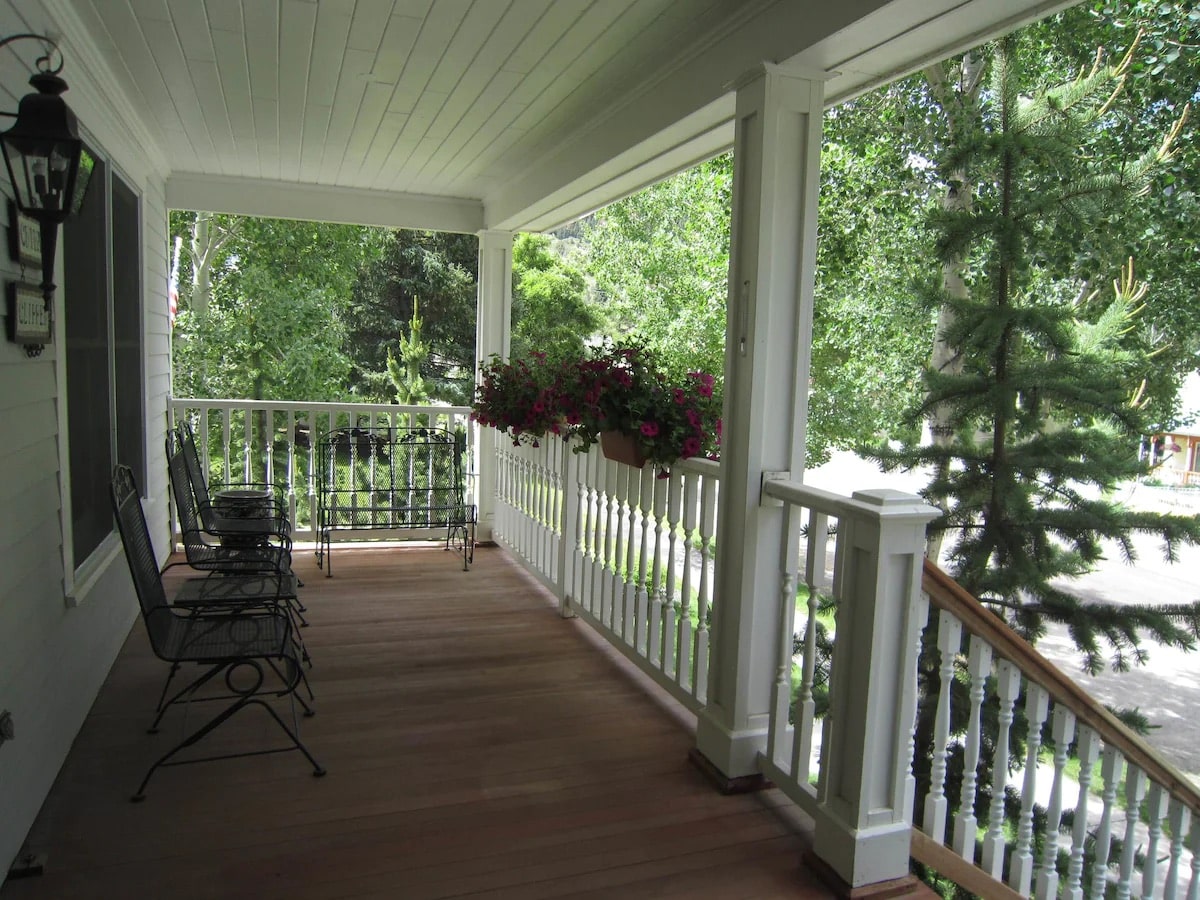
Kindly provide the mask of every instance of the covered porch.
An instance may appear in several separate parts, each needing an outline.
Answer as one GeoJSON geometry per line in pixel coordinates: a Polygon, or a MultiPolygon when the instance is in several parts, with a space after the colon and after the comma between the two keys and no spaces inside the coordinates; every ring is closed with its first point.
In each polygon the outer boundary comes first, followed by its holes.
{"type": "MultiPolygon", "coordinates": [[[[93,408],[65,395],[88,379],[70,364],[67,337],[34,360],[10,344],[0,366],[0,408],[29,425],[2,455],[13,478],[0,491],[0,545],[13,561],[0,590],[0,710],[12,710],[17,735],[0,757],[4,863],[23,847],[52,861],[41,879],[5,882],[2,897],[149,896],[163,883],[177,896],[539,896],[803,896],[815,883],[802,865],[805,816],[813,816],[812,848],[848,889],[906,876],[911,851],[965,885],[1008,883],[1023,896],[1057,894],[1057,849],[1071,847],[1070,889],[1080,889],[1086,833],[1060,834],[1056,814],[1087,790],[1063,792],[1066,749],[1079,722],[1083,758],[1105,753],[1103,833],[1109,835],[1122,770],[1158,791],[1146,824],[1168,856],[1148,883],[1200,885],[1200,829],[1188,828],[1200,797],[953,591],[921,577],[927,508],[889,492],[835,496],[804,486],[806,412],[822,117],[825,106],[1065,5],[1061,0],[881,2],[835,7],[787,2],[669,2],[511,4],[473,3],[121,3],[48,0],[4,7],[6,31],[52,31],[70,51],[71,103],[104,155],[133,224],[102,222],[115,261],[139,276],[92,303],[85,274],[61,263],[55,320],[97,307],[104,343],[119,311],[135,341],[105,343],[107,368],[125,351],[127,380],[99,389],[133,406],[91,423],[95,447],[70,434],[69,414],[93,408]],[[514,232],[547,230],[732,145],[736,161],[726,346],[726,441],[721,462],[676,466],[669,482],[549,448],[513,450],[486,428],[475,435],[481,529],[504,549],[482,549],[467,574],[438,552],[342,550],[363,556],[328,582],[302,557],[320,713],[303,732],[331,775],[318,783],[286,757],[160,773],[140,808],[126,799],[152,752],[140,729],[162,667],[147,654],[102,487],[112,464],[132,450],[143,460],[141,488],[160,558],[166,558],[170,512],[162,436],[178,402],[171,394],[167,211],[172,208],[478,233],[480,240],[477,357],[507,353],[511,323],[511,251],[514,232]],[[1061,753],[1049,775],[1052,814],[1034,844],[1032,799],[1015,826],[1000,800],[1005,786],[963,781],[957,805],[947,802],[946,760],[965,743],[973,759],[1008,740],[983,738],[980,714],[994,659],[1006,711],[1026,692],[1035,722],[1053,721],[1061,753]],[[916,651],[931,620],[940,626],[942,683],[970,683],[968,735],[951,734],[951,691],[939,694],[932,774],[918,788],[913,772],[916,651]],[[685,760],[692,750],[735,787],[774,782],[779,789],[723,798],[685,760]],[[836,651],[817,643],[820,593],[840,603],[836,651]],[[94,542],[72,541],[73,518],[96,531],[94,542]],[[639,691],[646,678],[680,706],[639,691]],[[587,623],[614,648],[597,651],[587,623]]],[[[14,54],[5,73],[15,103],[28,67],[14,54]]],[[[312,479],[294,467],[287,482],[296,511],[312,479]]],[[[297,410],[278,404],[291,461],[297,410]]],[[[1134,876],[1133,841],[1119,875],[1125,891],[1134,876]]],[[[1096,886],[1102,894],[1110,862],[1096,860],[1096,886]]],[[[212,406],[248,409],[251,401],[233,397],[212,406]]],[[[1031,788],[1039,767],[1036,746],[1026,768],[1031,788]]]]}
{"type": "MultiPolygon", "coordinates": [[[[318,713],[302,722],[302,736],[330,774],[318,780],[295,754],[201,764],[159,771],[140,805],[128,801],[144,770],[179,727],[178,715],[155,737],[144,732],[166,665],[152,656],[141,623],[131,632],[29,836],[27,847],[47,861],[42,877],[8,880],[0,890],[3,900],[70,897],[279,898],[588,897],[796,898],[833,896],[804,865],[811,823],[776,790],[723,797],[688,761],[696,720],[579,622],[559,618],[556,600],[500,548],[480,548],[471,573],[464,573],[437,547],[344,549],[336,578],[321,577],[308,551],[296,554],[311,626],[305,630],[318,713]]],[[[251,712],[213,732],[213,747],[259,747],[266,718],[251,712]]]]}

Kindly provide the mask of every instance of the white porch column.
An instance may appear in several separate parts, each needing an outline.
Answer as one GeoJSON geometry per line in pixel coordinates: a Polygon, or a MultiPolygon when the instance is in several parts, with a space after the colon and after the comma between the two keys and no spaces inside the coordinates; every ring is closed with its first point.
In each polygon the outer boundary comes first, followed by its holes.
{"type": "Polygon", "coordinates": [[[768,64],[746,77],[737,91],[733,197],[725,372],[725,409],[712,650],[706,707],[698,722],[697,751],[706,763],[731,780],[758,776],[757,755],[765,746],[778,630],[779,551],[784,510],[759,504],[763,472],[790,472],[792,480],[802,480],[810,353],[823,93],[821,78],[768,64]]]}
{"type": "MultiPolygon", "coordinates": [[[[476,351],[477,361],[487,361],[494,353],[506,359],[510,349],[511,329],[513,232],[489,230],[479,233],[479,247],[476,351]]],[[[479,439],[476,444],[477,503],[479,515],[477,538],[481,541],[491,541],[495,519],[496,468],[495,441],[499,434],[494,428],[484,427],[479,429],[479,439]]]]}

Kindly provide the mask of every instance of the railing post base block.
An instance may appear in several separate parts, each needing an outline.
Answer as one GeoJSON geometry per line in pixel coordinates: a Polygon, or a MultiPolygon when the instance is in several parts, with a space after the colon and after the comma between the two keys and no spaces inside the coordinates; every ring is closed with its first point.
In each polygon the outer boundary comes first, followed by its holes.
{"type": "Polygon", "coordinates": [[[725,710],[707,705],[697,713],[695,748],[723,777],[732,780],[759,775],[759,755],[767,749],[766,717],[761,715],[761,728],[758,721],[752,721],[748,727],[738,728],[725,721],[725,710]]]}
{"type": "Polygon", "coordinates": [[[760,773],[731,777],[723,772],[697,748],[693,747],[689,750],[688,759],[722,795],[729,795],[750,793],[773,787],[773,783],[760,773]]]}
{"type": "Polygon", "coordinates": [[[810,849],[803,854],[804,865],[834,893],[839,900],[892,900],[892,898],[918,898],[932,900],[937,896],[932,890],[913,875],[909,875],[894,879],[853,887],[843,880],[831,866],[819,857],[810,849]]]}

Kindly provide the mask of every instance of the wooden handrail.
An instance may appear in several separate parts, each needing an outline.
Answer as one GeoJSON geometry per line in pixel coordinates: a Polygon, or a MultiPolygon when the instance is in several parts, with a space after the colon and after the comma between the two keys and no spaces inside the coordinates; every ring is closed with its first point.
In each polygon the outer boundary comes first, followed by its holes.
{"type": "Polygon", "coordinates": [[[985,640],[997,654],[1015,664],[1023,674],[1046,690],[1055,701],[1070,709],[1078,721],[1096,731],[1107,746],[1113,746],[1152,780],[1190,808],[1194,814],[1200,815],[1200,790],[1147,743],[1012,630],[997,616],[930,560],[924,560],[922,587],[934,605],[955,615],[969,631],[985,640]]]}

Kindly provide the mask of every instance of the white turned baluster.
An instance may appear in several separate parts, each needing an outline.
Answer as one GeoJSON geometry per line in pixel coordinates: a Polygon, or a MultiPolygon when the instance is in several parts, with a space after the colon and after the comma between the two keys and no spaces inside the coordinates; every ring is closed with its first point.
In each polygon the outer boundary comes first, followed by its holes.
{"type": "Polygon", "coordinates": [[[1048,713],[1049,695],[1039,684],[1027,683],[1025,711],[1028,725],[1027,747],[1022,790],[1022,804],[1019,818],[1016,844],[1012,855],[1009,880],[1010,886],[1023,896],[1029,896],[1032,883],[1033,863],[1032,845],[1033,829],[1033,809],[1037,780],[1038,755],[1041,747],[1041,732],[1048,713]]]}
{"type": "Polygon", "coordinates": [[[784,526],[784,544],[781,548],[781,563],[785,565],[779,584],[779,646],[776,650],[775,680],[770,697],[770,719],[767,725],[767,744],[770,758],[777,766],[784,767],[790,750],[791,730],[787,726],[787,710],[792,701],[792,625],[796,607],[796,563],[789,561],[795,555],[787,552],[787,541],[792,537],[792,529],[784,526]]]}
{"type": "Polygon", "coordinates": [[[808,514],[808,527],[805,557],[805,585],[808,593],[802,665],[801,685],[796,699],[794,718],[796,732],[791,772],[798,783],[807,784],[810,774],[815,722],[815,702],[813,693],[817,658],[817,631],[820,588],[824,585],[824,569],[829,539],[829,517],[811,509],[808,514]]]}
{"type": "Polygon", "coordinates": [[[295,484],[296,480],[296,466],[294,433],[295,435],[295,410],[288,410],[286,421],[286,476],[287,486],[286,497],[288,516],[294,530],[298,523],[297,517],[295,484]]]}
{"type": "Polygon", "coordinates": [[[1191,873],[1186,900],[1200,900],[1200,823],[1196,823],[1189,832],[1186,844],[1192,856],[1190,865],[1191,873]]]}
{"type": "Polygon", "coordinates": [[[1179,800],[1172,798],[1169,814],[1169,824],[1171,832],[1171,840],[1169,854],[1170,861],[1163,894],[1164,900],[1177,900],[1181,878],[1181,861],[1186,838],[1190,827],[1191,810],[1179,800]]]}
{"type": "Polygon", "coordinates": [[[683,566],[680,590],[680,610],[678,624],[678,653],[676,679],[680,686],[691,692],[693,670],[691,609],[695,582],[693,560],[697,514],[697,480],[693,473],[684,473],[683,480],[682,526],[683,530],[683,566]]]}
{"type": "Polygon", "coordinates": [[[716,512],[716,484],[714,479],[705,477],[701,486],[699,519],[701,564],[697,606],[698,621],[694,642],[694,665],[695,695],[702,704],[707,700],[708,655],[710,634],[708,621],[712,596],[712,578],[710,574],[712,563],[712,543],[715,536],[716,512]]]}
{"type": "Polygon", "coordinates": [[[997,739],[992,761],[993,773],[988,819],[988,828],[983,843],[982,866],[994,879],[1001,880],[1004,861],[1005,838],[1004,831],[1004,803],[1008,772],[1009,752],[1009,737],[1014,715],[1014,707],[1020,691],[1021,675],[1019,668],[1009,660],[1001,660],[996,667],[996,688],[999,702],[997,739]]]}
{"type": "Polygon", "coordinates": [[[668,536],[668,548],[666,578],[666,586],[663,610],[664,646],[662,671],[669,676],[674,677],[677,666],[676,626],[677,612],[677,539],[682,491],[682,480],[677,466],[669,477],[667,518],[668,536]]]}
{"type": "Polygon", "coordinates": [[[971,635],[968,664],[970,708],[967,738],[964,750],[964,765],[959,810],[955,818],[953,849],[965,859],[973,862],[975,857],[977,820],[975,810],[978,777],[977,772],[982,742],[982,704],[985,692],[985,683],[991,669],[992,649],[983,639],[976,635],[971,635]]]}
{"type": "Polygon", "coordinates": [[[227,484],[232,481],[231,456],[231,443],[232,437],[231,410],[223,407],[220,412],[222,422],[223,466],[223,482],[227,484]]]}
{"type": "Polygon", "coordinates": [[[627,526],[626,549],[623,592],[623,602],[621,635],[625,643],[632,648],[636,648],[636,629],[637,625],[636,610],[638,587],[637,571],[641,533],[644,528],[641,511],[641,494],[642,476],[645,470],[627,467],[629,471],[627,498],[627,526]]]}
{"type": "Polygon", "coordinates": [[[573,536],[563,532],[565,507],[568,500],[567,492],[572,487],[564,482],[564,453],[568,452],[565,444],[561,441],[555,441],[548,457],[547,511],[548,519],[547,569],[551,574],[551,581],[556,584],[560,583],[564,573],[559,571],[561,556],[560,545],[564,541],[569,543],[573,536]]]}
{"type": "Polygon", "coordinates": [[[1058,878],[1057,861],[1062,813],[1062,800],[1064,773],[1070,745],[1074,737],[1076,715],[1064,706],[1056,705],[1052,723],[1052,736],[1054,743],[1054,772],[1050,797],[1047,807],[1047,818],[1043,844],[1042,863],[1038,873],[1036,896],[1042,900],[1051,900],[1057,896],[1058,878]]]}
{"type": "Polygon", "coordinates": [[[513,450],[514,464],[513,508],[514,515],[512,544],[514,551],[524,557],[528,531],[527,526],[528,519],[525,513],[525,500],[527,493],[528,473],[527,468],[528,464],[524,448],[515,446],[513,450]]]}
{"type": "Polygon", "coordinates": [[[1088,808],[1091,782],[1100,747],[1099,737],[1093,729],[1087,726],[1079,726],[1077,740],[1077,756],[1080,764],[1079,787],[1072,829],[1072,839],[1067,881],[1064,893],[1064,900],[1083,900],[1084,893],[1082,885],[1085,845],[1088,835],[1088,808]]]}
{"type": "Polygon", "coordinates": [[[243,435],[242,439],[243,451],[243,460],[241,480],[246,484],[255,480],[252,467],[253,437],[253,424],[254,414],[252,408],[246,408],[243,413],[243,435]]]}
{"type": "MultiPolygon", "coordinates": [[[[901,711],[900,721],[907,730],[904,755],[905,790],[904,801],[904,821],[915,824],[915,805],[916,777],[914,769],[916,754],[916,734],[919,693],[919,664],[910,668],[911,677],[909,694],[901,711]]],[[[913,661],[919,661],[923,643],[923,636],[928,626],[930,605],[928,594],[922,590],[913,597],[911,618],[908,624],[908,643],[913,661]]]]}
{"type": "Polygon", "coordinates": [[[1117,900],[1129,900],[1132,894],[1132,880],[1134,872],[1135,854],[1138,844],[1136,831],[1140,816],[1140,806],[1146,790],[1147,780],[1145,773],[1131,762],[1126,769],[1126,823],[1119,869],[1119,876],[1116,894],[1117,900]]]}
{"type": "Polygon", "coordinates": [[[569,568],[571,582],[569,586],[572,608],[582,605],[584,597],[584,586],[587,582],[587,537],[588,493],[586,478],[586,457],[582,458],[569,449],[564,456],[565,471],[570,477],[569,489],[575,493],[575,526],[571,551],[574,561],[569,568]]]}
{"type": "Polygon", "coordinates": [[[1148,835],[1142,877],[1142,897],[1146,900],[1154,900],[1156,892],[1159,866],[1158,851],[1158,843],[1162,836],[1162,822],[1167,813],[1170,796],[1166,789],[1160,785],[1152,782],[1147,795],[1147,815],[1148,835]]]}
{"type": "Polygon", "coordinates": [[[664,557],[667,552],[666,531],[666,511],[668,482],[664,479],[655,479],[653,507],[655,527],[653,563],[650,594],[650,621],[648,641],[648,660],[658,668],[665,670],[663,646],[664,632],[663,622],[668,600],[664,585],[664,557]]]}
{"type": "Polygon", "coordinates": [[[939,614],[937,642],[940,656],[940,680],[934,728],[930,791],[925,803],[923,831],[940,844],[944,840],[948,802],[944,792],[947,766],[951,712],[951,692],[954,679],[955,660],[961,645],[962,626],[960,621],[950,613],[943,610],[939,614]]]}
{"type": "Polygon", "coordinates": [[[613,611],[614,594],[613,573],[616,568],[617,538],[617,527],[614,521],[619,518],[619,504],[616,498],[617,470],[619,464],[605,459],[601,464],[603,497],[602,516],[604,529],[602,579],[600,588],[601,594],[601,608],[600,623],[611,630],[613,611]]]}
{"type": "Polygon", "coordinates": [[[523,555],[526,560],[532,563],[536,561],[536,551],[539,534],[539,524],[536,518],[536,506],[538,489],[538,473],[535,455],[539,450],[527,446],[524,450],[524,493],[522,507],[523,539],[522,543],[523,555]]]}
{"type": "Polygon", "coordinates": [[[310,409],[307,413],[308,435],[307,461],[306,472],[307,483],[306,488],[308,496],[309,507],[310,527],[315,538],[318,525],[318,517],[317,486],[318,476],[317,468],[318,462],[318,445],[321,432],[318,431],[315,410],[310,409]]]}
{"type": "Polygon", "coordinates": [[[1089,894],[1094,897],[1103,897],[1108,874],[1108,863],[1111,847],[1111,837],[1112,817],[1123,766],[1123,757],[1115,747],[1106,746],[1103,751],[1101,769],[1103,810],[1101,820],[1096,831],[1094,857],[1089,894]]]}
{"type": "MultiPolygon", "coordinates": [[[[641,527],[636,599],[636,623],[635,648],[640,655],[650,659],[650,635],[649,622],[651,602],[651,595],[649,579],[651,547],[657,522],[654,516],[655,484],[656,480],[653,468],[644,468],[642,472],[640,488],[641,527]]],[[[657,553],[653,556],[657,559],[657,553]]]]}
{"type": "Polygon", "coordinates": [[[604,571],[606,563],[605,546],[607,530],[607,517],[608,499],[604,490],[605,475],[608,463],[599,452],[592,452],[593,464],[592,482],[594,486],[593,512],[595,517],[595,522],[593,531],[595,543],[595,564],[592,568],[591,611],[598,622],[603,621],[603,595],[604,571]]]}
{"type": "Polygon", "coordinates": [[[531,452],[532,494],[532,511],[530,517],[533,540],[531,547],[531,560],[534,568],[544,573],[546,569],[546,557],[549,520],[546,507],[548,492],[547,488],[549,473],[545,455],[548,441],[544,440],[531,452]]]}
{"type": "Polygon", "coordinates": [[[625,551],[629,546],[629,474],[633,469],[620,462],[616,467],[617,479],[617,493],[613,500],[617,523],[616,533],[613,537],[612,570],[610,577],[612,584],[612,604],[608,609],[608,626],[612,631],[613,637],[620,637],[625,631],[625,551]]]}

